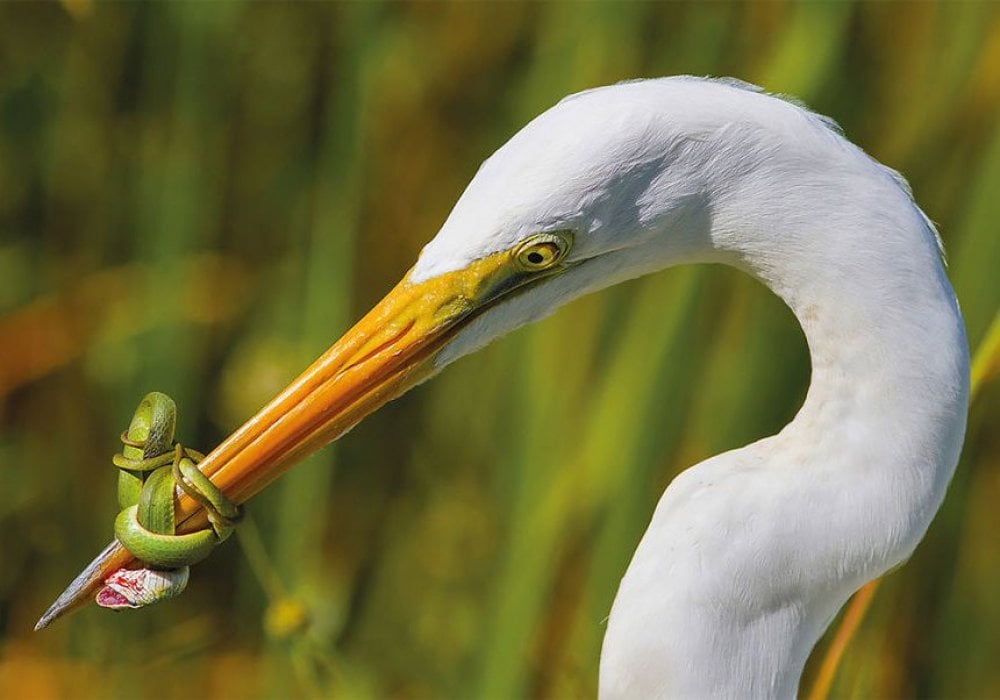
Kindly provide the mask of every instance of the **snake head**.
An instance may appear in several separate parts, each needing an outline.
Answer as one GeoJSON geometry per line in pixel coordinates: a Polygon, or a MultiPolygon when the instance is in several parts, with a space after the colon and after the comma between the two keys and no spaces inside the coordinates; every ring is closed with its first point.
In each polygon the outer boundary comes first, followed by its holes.
{"type": "Polygon", "coordinates": [[[133,609],[142,607],[177,596],[185,589],[189,578],[189,567],[184,567],[176,569],[166,570],[145,569],[119,569],[105,579],[104,586],[97,594],[96,601],[102,607],[113,609],[133,609]]]}

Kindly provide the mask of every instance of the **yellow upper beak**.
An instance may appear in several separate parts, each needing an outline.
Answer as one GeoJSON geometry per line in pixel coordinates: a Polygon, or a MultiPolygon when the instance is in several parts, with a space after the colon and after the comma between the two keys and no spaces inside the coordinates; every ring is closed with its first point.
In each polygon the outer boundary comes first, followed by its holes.
{"type": "MultiPolygon", "coordinates": [[[[285,389],[206,457],[199,467],[234,502],[243,503],[274,480],[297,461],[346,432],[373,411],[434,373],[434,356],[475,315],[512,291],[548,274],[527,273],[516,264],[516,251],[503,251],[478,260],[462,269],[414,284],[408,275],[376,306],[285,389]]],[[[107,577],[118,569],[140,565],[116,540],[76,578],[41,619],[36,630],[91,599],[107,577]]],[[[206,514],[200,504],[178,490],[175,506],[178,533],[190,532],[207,526],[206,514]]]]}
{"type": "MultiPolygon", "coordinates": [[[[467,268],[418,283],[409,282],[409,275],[350,330],[264,408],[206,457],[199,467],[236,503],[245,502],[303,457],[346,432],[367,415],[434,373],[433,357],[482,303],[484,290],[500,271],[504,256],[498,255],[475,262],[467,268]]],[[[182,496],[178,503],[177,520],[183,524],[181,531],[205,526],[204,514],[196,503],[182,496]]]]}

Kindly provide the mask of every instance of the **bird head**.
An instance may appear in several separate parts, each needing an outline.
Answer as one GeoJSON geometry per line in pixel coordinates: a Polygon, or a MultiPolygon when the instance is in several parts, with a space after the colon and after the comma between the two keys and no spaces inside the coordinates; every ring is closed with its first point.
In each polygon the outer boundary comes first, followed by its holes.
{"type": "Polygon", "coordinates": [[[290,386],[207,457],[202,467],[234,500],[245,501],[300,457],[344,433],[373,410],[439,371],[446,364],[510,330],[548,314],[577,296],[685,259],[693,251],[703,249],[708,227],[703,158],[711,157],[711,147],[687,119],[664,117],[678,112],[678,101],[662,86],[634,83],[589,91],[567,98],[528,124],[482,164],[443,225],[399,284],[290,386]]]}
{"type": "MultiPolygon", "coordinates": [[[[481,166],[436,236],[427,244],[416,263],[390,293],[292,383],[206,457],[199,467],[237,504],[246,501],[307,454],[343,434],[377,408],[440,370],[446,364],[512,329],[542,317],[579,295],[691,258],[693,252],[707,250],[710,205],[706,161],[716,157],[712,147],[711,98],[696,108],[662,80],[596,89],[567,98],[528,124],[481,166]]],[[[124,550],[112,546],[88,568],[60,598],[40,624],[75,606],[111,573],[132,561],[124,550]]],[[[179,532],[194,531],[207,523],[204,509],[185,494],[177,493],[176,514],[179,532]]]]}
{"type": "Polygon", "coordinates": [[[466,312],[434,359],[437,369],[515,328],[544,317],[577,296],[689,259],[694,253],[708,249],[709,220],[705,160],[711,156],[709,123],[701,130],[692,127],[692,116],[679,113],[677,101],[659,80],[600,88],[571,96],[534,119],[482,164],[435,237],[426,245],[406,279],[409,284],[445,284],[455,289],[479,288],[482,294],[464,299],[466,312]]]}
{"type": "Polygon", "coordinates": [[[673,91],[652,81],[596,89],[567,98],[528,124],[482,164],[439,231],[396,287],[294,382],[208,456],[202,467],[236,502],[245,501],[301,457],[342,434],[381,405],[436,373],[446,364],[510,330],[551,313],[566,301],[588,292],[686,259],[691,251],[704,249],[708,228],[704,158],[712,157],[710,144],[688,116],[673,91]]]}

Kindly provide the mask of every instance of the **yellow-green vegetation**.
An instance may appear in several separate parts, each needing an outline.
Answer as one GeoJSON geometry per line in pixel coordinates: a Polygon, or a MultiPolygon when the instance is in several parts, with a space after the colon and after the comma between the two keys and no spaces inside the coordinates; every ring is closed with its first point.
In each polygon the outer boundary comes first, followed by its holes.
{"type": "MultiPolygon", "coordinates": [[[[61,3],[0,5],[0,697],[488,697],[588,697],[594,695],[603,625],[619,579],[663,489],[679,469],[777,430],[794,415],[810,377],[806,347],[790,313],[758,284],[730,270],[707,268],[668,271],[585,299],[467,359],[386,408],[253,500],[244,528],[197,568],[183,597],[137,613],[115,615],[92,606],[38,634],[33,622],[110,535],[116,504],[110,456],[138,398],[156,388],[177,400],[183,444],[206,451],[253,412],[395,283],[438,227],[478,164],[526,121],[570,92],[627,78],[683,73],[735,76],[799,98],[840,122],[849,138],[908,176],[919,202],[941,229],[973,349],[983,346],[964,455],[942,511],[911,561],[884,580],[833,678],[833,697],[1000,696],[1000,542],[996,509],[1000,498],[1000,334],[994,321],[1000,300],[1000,5],[993,3],[344,3],[102,3],[68,0],[61,3]]],[[[828,641],[811,660],[804,683],[810,686],[828,641]]]]}

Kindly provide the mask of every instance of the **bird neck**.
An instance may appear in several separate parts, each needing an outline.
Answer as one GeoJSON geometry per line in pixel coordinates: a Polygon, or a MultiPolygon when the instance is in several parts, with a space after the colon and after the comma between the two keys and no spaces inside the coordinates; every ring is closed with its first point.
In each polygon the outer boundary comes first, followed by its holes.
{"type": "Polygon", "coordinates": [[[873,199],[879,206],[858,206],[807,218],[809,207],[797,202],[762,218],[744,215],[730,227],[723,210],[717,210],[710,259],[729,263],[757,277],[786,302],[800,322],[810,350],[813,377],[804,404],[791,423],[778,434],[708,460],[679,475],[667,489],[623,579],[609,621],[602,659],[602,696],[685,695],[794,696],[806,658],[838,609],[859,586],[903,561],[921,539],[943,497],[961,448],[968,394],[968,356],[962,321],[930,227],[906,194],[893,183],[873,199]]]}
{"type": "Polygon", "coordinates": [[[738,264],[761,280],[788,304],[801,326],[809,348],[812,376],[806,398],[796,416],[779,434],[739,450],[735,465],[761,464],[763,476],[787,505],[773,514],[793,524],[785,535],[801,536],[798,569],[789,580],[801,582],[787,589],[795,619],[773,611],[760,617],[751,648],[744,648],[746,668],[756,668],[795,692],[806,658],[836,612],[860,586],[905,561],[923,537],[943,499],[958,460],[964,436],[968,398],[969,360],[964,325],[931,228],[909,197],[893,186],[870,209],[845,209],[842,216],[798,223],[798,229],[786,229],[786,245],[751,246],[739,252],[738,264]],[[771,667],[760,639],[788,639],[789,645],[774,644],[771,667]]]}
{"type": "MultiPolygon", "coordinates": [[[[846,489],[857,490],[860,476],[881,475],[886,480],[872,485],[878,497],[892,502],[894,508],[882,509],[884,542],[880,556],[871,558],[872,532],[855,542],[872,565],[858,573],[865,581],[910,555],[940,504],[956,464],[964,433],[968,388],[969,361],[964,325],[931,227],[907,195],[892,182],[865,209],[865,201],[834,216],[825,211],[820,219],[800,219],[767,238],[767,246],[748,245],[735,252],[737,264],[758,278],[787,303],[801,325],[809,350],[813,377],[805,400],[793,421],[765,445],[774,455],[807,468],[828,470],[846,489]]],[[[845,521],[858,520],[858,510],[846,507],[841,513],[845,521]]]]}

